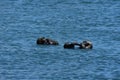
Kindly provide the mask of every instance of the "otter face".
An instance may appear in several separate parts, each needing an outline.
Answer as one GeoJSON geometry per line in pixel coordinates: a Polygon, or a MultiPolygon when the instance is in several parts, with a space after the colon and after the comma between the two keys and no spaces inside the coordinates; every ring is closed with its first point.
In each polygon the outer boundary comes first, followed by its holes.
{"type": "Polygon", "coordinates": [[[92,49],[93,47],[91,42],[89,41],[84,41],[80,44],[80,48],[83,49],[92,49]]]}

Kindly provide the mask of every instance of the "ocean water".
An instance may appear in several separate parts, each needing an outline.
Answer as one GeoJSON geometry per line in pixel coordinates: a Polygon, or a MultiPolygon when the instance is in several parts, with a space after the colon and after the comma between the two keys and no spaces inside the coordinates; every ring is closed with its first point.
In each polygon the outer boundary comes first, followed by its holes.
{"type": "Polygon", "coordinates": [[[0,3],[0,80],[120,80],[120,0],[1,0],[0,3]],[[80,42],[84,40],[88,40],[92,41],[93,45],[93,50],[69,49],[64,49],[63,46],[65,42],[73,42],[75,41],[80,42]],[[58,41],[60,45],[56,46],[49,46],[37,45],[36,40],[40,37],[45,37],[53,39],[58,41]]]}

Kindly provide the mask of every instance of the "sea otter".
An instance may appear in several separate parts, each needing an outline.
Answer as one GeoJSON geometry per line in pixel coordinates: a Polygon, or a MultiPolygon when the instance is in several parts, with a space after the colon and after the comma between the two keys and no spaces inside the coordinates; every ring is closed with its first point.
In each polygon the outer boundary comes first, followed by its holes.
{"type": "Polygon", "coordinates": [[[38,38],[36,42],[37,44],[46,45],[56,45],[60,44],[56,41],[48,38],[42,37],[40,38],[38,38]]]}
{"type": "Polygon", "coordinates": [[[68,42],[64,44],[63,48],[64,46],[64,48],[73,49],[76,47],[74,46],[78,46],[80,50],[81,49],[92,49],[93,47],[91,42],[89,41],[84,41],[80,43],[75,42],[69,43],[68,42]]]}

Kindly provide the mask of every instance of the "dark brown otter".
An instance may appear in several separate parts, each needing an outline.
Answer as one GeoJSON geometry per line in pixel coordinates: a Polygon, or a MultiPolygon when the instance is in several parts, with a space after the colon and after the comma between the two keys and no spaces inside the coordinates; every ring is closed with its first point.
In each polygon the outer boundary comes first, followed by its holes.
{"type": "Polygon", "coordinates": [[[89,41],[84,41],[81,43],[74,42],[70,43],[65,43],[63,47],[66,48],[70,49],[74,49],[75,47],[76,46],[77,46],[81,49],[92,49],[93,47],[91,42],[89,41]]]}
{"type": "Polygon", "coordinates": [[[38,38],[36,42],[37,44],[48,45],[58,45],[59,43],[57,41],[43,37],[39,38],[38,38]]]}

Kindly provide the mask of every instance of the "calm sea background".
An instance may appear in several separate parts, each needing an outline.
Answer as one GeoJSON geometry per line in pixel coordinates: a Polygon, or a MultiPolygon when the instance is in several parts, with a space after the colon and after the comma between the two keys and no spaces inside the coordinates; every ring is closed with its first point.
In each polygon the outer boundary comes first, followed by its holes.
{"type": "Polygon", "coordinates": [[[0,80],[120,80],[120,0],[1,0],[0,3],[0,80]],[[71,42],[75,41],[80,42],[84,40],[91,40],[94,46],[93,50],[68,49],[64,49],[63,46],[65,42],[71,42]],[[44,37],[42,36],[56,40],[61,44],[58,46],[42,46],[36,45],[36,41],[38,37],[44,37]]]}

